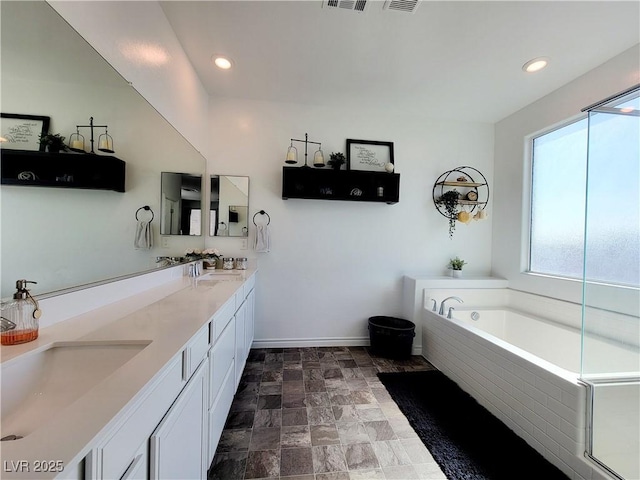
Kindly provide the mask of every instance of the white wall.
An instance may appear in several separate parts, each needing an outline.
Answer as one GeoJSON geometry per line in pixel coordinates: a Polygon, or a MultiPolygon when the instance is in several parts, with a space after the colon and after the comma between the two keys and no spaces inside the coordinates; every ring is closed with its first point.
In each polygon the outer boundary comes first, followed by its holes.
{"type": "Polygon", "coordinates": [[[77,31],[202,154],[207,156],[206,148],[208,144],[206,122],[209,97],[157,1],[121,1],[117,2],[97,1],[48,1],[76,31],[77,31]]]}
{"type": "MultiPolygon", "coordinates": [[[[303,105],[212,98],[210,111],[211,151],[208,166],[209,174],[250,175],[249,219],[262,208],[271,216],[272,249],[270,253],[257,254],[260,268],[257,293],[257,340],[290,339],[292,345],[303,345],[305,340],[335,344],[337,340],[368,338],[366,318],[373,315],[401,315],[402,279],[403,274],[444,274],[450,257],[458,255],[468,261],[467,274],[488,274],[490,269],[491,220],[458,226],[453,241],[448,238],[448,221],[435,210],[432,199],[432,184],[443,171],[461,165],[471,165],[482,171],[491,184],[493,177],[493,126],[488,124],[443,121],[395,114],[387,111],[342,109],[303,105]],[[332,152],[345,152],[346,138],[394,141],[396,171],[401,174],[399,203],[395,205],[334,201],[281,199],[281,180],[285,154],[291,138],[303,138],[306,132],[312,141],[321,141],[326,158],[332,152]]],[[[207,237],[207,245],[218,247],[224,255],[256,256],[255,251],[241,252],[239,239],[207,237]]],[[[299,145],[299,159],[303,161],[303,145],[299,145]]],[[[250,221],[250,241],[256,229],[250,221]]]]}
{"type": "MultiPolygon", "coordinates": [[[[640,82],[640,46],[636,46],[496,124],[495,131],[495,186],[492,254],[492,269],[494,274],[508,279],[510,287],[521,290],[575,302],[582,302],[582,285],[580,281],[563,280],[523,273],[526,268],[529,197],[529,174],[530,164],[527,157],[526,140],[532,134],[580,115],[581,109],[640,82]]],[[[637,310],[637,292],[617,290],[615,303],[626,302],[637,310]]],[[[602,291],[602,303],[591,297],[593,304],[606,303],[606,297],[612,299],[611,292],[602,291]]],[[[591,296],[598,293],[589,291],[591,296]]]]}

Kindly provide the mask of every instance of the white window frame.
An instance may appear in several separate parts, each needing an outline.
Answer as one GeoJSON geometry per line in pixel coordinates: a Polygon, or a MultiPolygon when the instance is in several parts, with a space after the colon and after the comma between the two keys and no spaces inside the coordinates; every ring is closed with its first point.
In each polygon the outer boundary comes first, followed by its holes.
{"type": "MultiPolygon", "coordinates": [[[[523,176],[521,242],[520,274],[531,279],[521,286],[523,291],[571,302],[578,304],[582,303],[583,279],[534,272],[530,271],[530,257],[532,209],[533,153],[533,141],[537,137],[564,127],[588,117],[587,113],[582,113],[537,131],[525,137],[523,149],[523,176]]],[[[617,298],[617,306],[613,311],[635,317],[640,299],[640,289],[632,286],[588,281],[589,287],[589,303],[591,307],[600,308],[604,310],[611,310],[609,298],[617,298]]]]}
{"type": "Polygon", "coordinates": [[[582,283],[582,277],[575,277],[532,271],[531,266],[532,219],[533,195],[533,165],[534,161],[533,156],[534,150],[533,145],[535,139],[573,124],[589,118],[586,113],[582,113],[531,134],[525,138],[525,149],[524,153],[525,159],[525,176],[523,183],[523,230],[522,235],[523,243],[521,246],[521,273],[532,276],[557,279],[566,281],[582,283]]]}

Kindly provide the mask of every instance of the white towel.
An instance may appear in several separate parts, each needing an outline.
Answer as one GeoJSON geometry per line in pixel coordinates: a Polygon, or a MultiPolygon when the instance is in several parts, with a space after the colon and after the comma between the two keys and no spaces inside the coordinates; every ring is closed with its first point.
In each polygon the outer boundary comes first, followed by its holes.
{"type": "Polygon", "coordinates": [[[256,226],[256,232],[255,243],[254,248],[256,252],[270,252],[270,233],[268,225],[261,224],[256,226]]]}
{"type": "Polygon", "coordinates": [[[153,246],[153,236],[152,229],[150,221],[139,221],[137,224],[134,242],[135,249],[151,249],[153,246]]]}

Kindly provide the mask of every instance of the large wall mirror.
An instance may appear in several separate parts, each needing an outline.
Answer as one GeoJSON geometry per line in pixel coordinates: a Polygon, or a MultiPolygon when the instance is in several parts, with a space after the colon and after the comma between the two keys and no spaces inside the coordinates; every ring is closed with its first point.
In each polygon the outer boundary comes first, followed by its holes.
{"type": "MultiPolygon", "coordinates": [[[[74,30],[45,1],[0,2],[2,40],[1,45],[1,75],[2,113],[50,116],[49,132],[64,135],[67,141],[78,125],[85,125],[92,116],[96,124],[106,124],[114,142],[115,155],[126,162],[126,193],[91,190],[14,186],[1,186],[1,296],[5,298],[13,293],[16,279],[24,278],[38,282],[30,291],[37,295],[112,279],[159,268],[155,256],[182,256],[186,248],[204,248],[204,236],[187,235],[169,238],[169,248],[161,248],[160,228],[161,212],[161,172],[179,170],[203,176],[206,164],[205,159],[74,30]],[[135,250],[136,211],[147,204],[155,214],[152,226],[154,237],[153,249],[135,250]]],[[[150,212],[140,211],[141,219],[151,219],[150,212]]],[[[96,161],[97,155],[86,154],[86,162],[96,161]]]]}
{"type": "Polygon", "coordinates": [[[195,175],[183,173],[162,172],[161,179],[161,215],[160,234],[165,235],[193,235],[197,236],[202,234],[202,175],[195,175]]]}
{"type": "Polygon", "coordinates": [[[211,236],[248,237],[249,188],[249,177],[245,176],[214,175],[210,176],[210,187],[209,235],[211,236]]]}

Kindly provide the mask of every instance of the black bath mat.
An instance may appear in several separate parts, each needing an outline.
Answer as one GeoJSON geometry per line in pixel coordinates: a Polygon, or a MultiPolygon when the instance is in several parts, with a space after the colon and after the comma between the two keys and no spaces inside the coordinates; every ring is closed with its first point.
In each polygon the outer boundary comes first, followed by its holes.
{"type": "Polygon", "coordinates": [[[560,470],[550,463],[505,425],[442,373],[438,371],[399,373],[378,373],[379,378],[449,480],[568,480],[560,470]]]}

